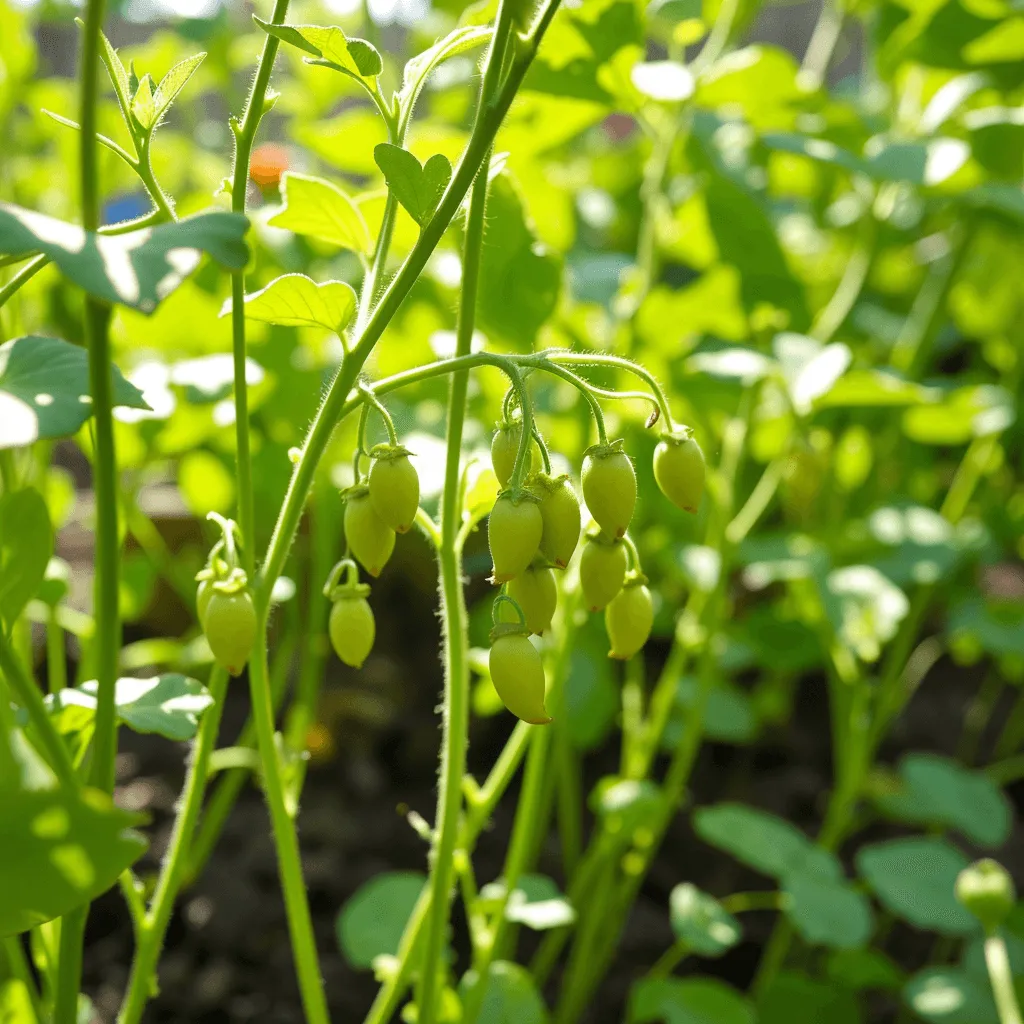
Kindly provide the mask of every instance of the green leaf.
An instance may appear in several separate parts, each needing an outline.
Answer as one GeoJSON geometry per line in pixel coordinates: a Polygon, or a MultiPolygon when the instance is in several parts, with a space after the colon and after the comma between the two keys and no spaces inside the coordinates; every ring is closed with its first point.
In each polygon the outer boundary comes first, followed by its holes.
{"type": "Polygon", "coordinates": [[[906,380],[889,371],[878,369],[860,369],[847,372],[816,403],[819,408],[886,407],[916,405],[936,399],[936,391],[906,380]]]}
{"type": "Polygon", "coordinates": [[[287,171],[282,177],[281,190],[284,207],[267,222],[271,226],[286,229],[304,235],[308,235],[362,254],[370,253],[372,241],[363,216],[358,207],[346,193],[327,180],[287,171]]]}
{"type": "MultiPolygon", "coordinates": [[[[27,445],[38,439],[63,437],[73,435],[92,414],[88,369],[88,355],[85,349],[59,339],[39,336],[27,336],[14,339],[0,346],[0,449],[27,445]]],[[[117,367],[112,367],[114,405],[146,410],[150,408],[140,391],[126,380],[117,367]]]]}
{"type": "Polygon", "coordinates": [[[479,326],[489,337],[505,339],[521,351],[532,350],[538,332],[557,307],[561,286],[562,260],[541,242],[529,217],[521,194],[509,175],[502,173],[493,176],[489,188],[480,273],[480,287],[477,306],[479,326]]]}
{"type": "MultiPolygon", "coordinates": [[[[101,48],[100,55],[103,60],[114,89],[123,115],[128,120],[131,104],[130,100],[131,90],[128,74],[116,51],[105,34],[101,31],[101,48]]],[[[81,28],[85,26],[80,19],[75,19],[81,28]]]]}
{"type": "MultiPolygon", "coordinates": [[[[301,274],[287,274],[275,279],[259,291],[245,296],[245,314],[248,319],[285,326],[322,326],[340,335],[351,321],[356,309],[357,299],[354,290],[346,282],[334,281],[318,283],[301,274]]],[[[231,301],[227,299],[220,315],[225,317],[231,310],[231,301]]]]}
{"type": "Polygon", "coordinates": [[[620,833],[627,836],[646,826],[661,809],[664,798],[658,786],[650,780],[621,779],[611,775],[598,782],[591,794],[590,803],[592,810],[602,819],[605,830],[611,834],[620,833]]]}
{"type": "Polygon", "coordinates": [[[309,25],[298,25],[292,26],[267,23],[253,15],[257,25],[267,33],[308,53],[332,68],[362,81],[372,79],[381,73],[383,66],[381,56],[374,46],[365,40],[347,37],[341,28],[309,25]]]}
{"type": "Polygon", "coordinates": [[[960,967],[937,967],[923,969],[908,981],[903,991],[903,999],[919,1018],[932,1024],[998,1024],[999,1020],[987,980],[970,975],[960,967]]]}
{"type": "Polygon", "coordinates": [[[843,949],[861,948],[869,942],[873,927],[873,917],[869,901],[848,883],[821,875],[812,871],[798,871],[787,874],[782,888],[788,900],[784,910],[798,932],[808,944],[843,949]]]}
{"type": "Polygon", "coordinates": [[[765,991],[759,997],[757,1011],[759,1024],[857,1024],[861,1024],[862,1019],[856,996],[848,990],[841,989],[834,985],[822,983],[792,972],[782,972],[777,974],[765,991]]]}
{"type": "Polygon", "coordinates": [[[828,574],[824,584],[823,603],[839,640],[865,662],[875,662],[880,655],[883,645],[894,637],[899,626],[909,609],[909,601],[903,591],[874,567],[866,565],[854,565],[835,570],[828,574]]]}
{"type": "Polygon", "coordinates": [[[544,931],[572,924],[576,918],[575,910],[551,878],[541,875],[524,875],[506,903],[505,916],[509,921],[522,924],[536,931],[544,931]]]}
{"type": "Polygon", "coordinates": [[[206,57],[206,52],[201,52],[185,59],[174,65],[161,80],[154,94],[153,100],[158,118],[165,113],[181,90],[187,83],[206,57]]]}
{"type": "Polygon", "coordinates": [[[954,935],[969,934],[978,928],[977,922],[956,900],[954,892],[956,877],[970,863],[960,851],[942,839],[929,837],[911,837],[892,840],[860,848],[856,856],[857,868],[885,908],[917,927],[954,935]]]}
{"type": "Polygon", "coordinates": [[[909,753],[901,760],[899,771],[902,788],[894,793],[882,793],[874,801],[885,814],[915,824],[941,825],[957,830],[974,843],[986,848],[998,847],[1007,839],[1012,825],[1012,808],[1002,790],[984,772],[969,770],[951,759],[928,753],[909,753]]]}
{"type": "Polygon", "coordinates": [[[100,299],[132,307],[149,314],[197,267],[204,250],[228,269],[242,269],[249,257],[244,237],[249,221],[241,214],[217,211],[204,213],[172,223],[115,236],[104,236],[86,232],[81,227],[0,201],[0,255],[27,256],[41,251],[56,263],[67,278],[100,299]]]}
{"type": "Polygon", "coordinates": [[[385,142],[374,147],[374,159],[384,175],[388,188],[417,223],[422,227],[429,221],[441,199],[452,175],[452,167],[447,157],[442,154],[434,154],[422,166],[413,154],[402,148],[385,142]]]}
{"type": "MultiPolygon", "coordinates": [[[[481,1024],[545,1024],[548,1019],[546,1007],[528,970],[516,963],[499,960],[489,966],[484,998],[476,1020],[481,1024]]],[[[475,979],[475,975],[470,974],[469,979],[475,979]]]]}
{"type": "Polygon", "coordinates": [[[40,493],[31,487],[8,492],[0,498],[0,623],[10,630],[27,603],[36,593],[44,578],[53,548],[53,538],[46,504],[40,493]]]}
{"type": "Polygon", "coordinates": [[[147,73],[140,81],[131,103],[131,112],[135,120],[144,131],[148,132],[155,126],[158,119],[158,113],[155,100],[153,80],[147,73]]]}
{"type": "Polygon", "coordinates": [[[1024,657],[1024,607],[1018,602],[987,601],[981,597],[971,597],[954,605],[950,613],[947,628],[954,641],[967,637],[985,651],[1002,656],[1024,657]]]}
{"type": "Polygon", "coordinates": [[[630,1024],[652,1024],[657,1021],[669,1024],[756,1024],[754,1010],[748,1001],[724,983],[713,979],[657,979],[645,978],[631,989],[627,1019],[630,1024]]]}
{"type": "Polygon", "coordinates": [[[810,317],[802,284],[792,275],[762,199],[732,177],[708,142],[695,150],[695,158],[708,168],[705,197],[709,222],[722,260],[735,266],[741,273],[741,293],[746,310],[751,313],[768,304],[788,313],[789,329],[799,332],[808,329],[810,317]]]}
{"type": "MultiPolygon", "coordinates": [[[[184,741],[196,736],[200,716],[212,703],[212,697],[200,682],[180,674],[172,673],[145,679],[126,677],[116,680],[115,703],[118,719],[136,732],[143,734],[156,734],[175,741],[184,741]]],[[[68,707],[94,713],[96,706],[97,683],[92,679],[73,689],[65,689],[46,700],[52,714],[59,715],[68,707]]],[[[87,721],[76,714],[73,720],[77,729],[87,721]]]]}
{"type": "Polygon", "coordinates": [[[704,841],[731,854],[743,863],[757,871],[780,879],[815,851],[812,842],[792,824],[774,815],[739,803],[721,803],[710,807],[698,808],[693,815],[693,825],[696,832],[704,841]]]}
{"type": "Polygon", "coordinates": [[[363,969],[370,968],[378,955],[396,955],[405,926],[424,887],[425,877],[419,872],[388,872],[377,875],[358,889],[345,903],[337,919],[336,930],[340,948],[351,965],[363,969]]]}
{"type": "Polygon", "coordinates": [[[669,900],[671,925],[675,936],[696,954],[706,957],[719,957],[739,942],[743,934],[741,925],[735,917],[726,911],[719,901],[690,883],[684,883],[673,887],[669,900]]]}
{"type": "Polygon", "coordinates": [[[920,443],[945,446],[965,444],[975,437],[989,436],[1003,432],[1015,422],[1016,414],[1014,399],[1006,389],[996,385],[979,385],[959,388],[947,394],[941,402],[907,409],[903,417],[903,430],[908,437],[920,443]]]}
{"type": "Polygon", "coordinates": [[[880,989],[890,991],[898,990],[903,985],[904,975],[898,966],[883,953],[877,950],[868,949],[851,949],[834,951],[829,955],[826,972],[830,980],[838,985],[855,991],[880,989]]]}
{"type": "Polygon", "coordinates": [[[787,332],[776,336],[771,344],[794,409],[800,416],[809,413],[817,401],[827,395],[852,362],[852,353],[846,345],[841,343],[822,344],[814,338],[787,332]]]}
{"type": "Polygon", "coordinates": [[[117,808],[106,794],[88,788],[78,795],[65,789],[4,790],[0,798],[0,847],[3,851],[4,883],[0,888],[0,936],[14,935],[65,914],[110,889],[122,871],[140,857],[147,845],[143,837],[133,830],[142,818],[117,808]]]}
{"type": "Polygon", "coordinates": [[[463,26],[454,30],[426,50],[416,55],[407,62],[404,69],[402,86],[398,96],[399,105],[407,117],[431,72],[442,63],[447,60],[470,50],[489,40],[494,31],[488,26],[463,26]]]}

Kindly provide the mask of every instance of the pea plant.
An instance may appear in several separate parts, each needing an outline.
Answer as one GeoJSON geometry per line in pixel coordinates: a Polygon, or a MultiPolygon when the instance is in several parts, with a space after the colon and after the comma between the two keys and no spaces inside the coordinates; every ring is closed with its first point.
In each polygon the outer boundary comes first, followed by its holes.
{"type": "Polygon", "coordinates": [[[86,0],[76,24],[76,78],[38,72],[33,25],[56,14],[0,5],[0,126],[12,141],[0,177],[0,1020],[38,1024],[160,1020],[161,966],[185,892],[199,884],[250,781],[264,797],[297,988],[285,1019],[355,1020],[328,963],[374,973],[365,1022],[568,1024],[585,1021],[818,1024],[821,1020],[1021,1024],[1024,918],[1011,875],[1024,764],[1024,489],[1016,408],[1021,393],[1024,51],[1014,5],[961,0],[837,3],[792,18],[803,47],[759,42],[779,9],[751,0],[506,0],[435,4],[415,25],[280,0],[247,23],[230,10],[122,47],[102,0],[86,0]],[[435,806],[406,812],[424,870],[378,872],[330,910],[337,944],[326,949],[304,855],[303,808],[324,750],[350,738],[325,715],[333,685],[350,690],[405,643],[381,593],[418,550],[436,565],[441,678],[435,806]],[[189,748],[165,848],[119,790],[127,731],[189,748]],[[111,1001],[92,984],[90,922],[115,903],[133,943],[111,1001]],[[169,490],[188,515],[191,536],[172,538],[152,502],[169,490]],[[237,737],[222,735],[232,701],[248,716],[237,737]],[[478,740],[497,736],[496,753],[479,762],[478,740]]]}

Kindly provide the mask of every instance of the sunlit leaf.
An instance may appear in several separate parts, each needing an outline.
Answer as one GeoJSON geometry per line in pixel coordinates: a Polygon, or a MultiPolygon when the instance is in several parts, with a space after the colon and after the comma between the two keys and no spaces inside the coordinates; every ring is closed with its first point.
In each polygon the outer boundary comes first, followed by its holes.
{"type": "Polygon", "coordinates": [[[287,171],[282,177],[281,189],[284,208],[268,221],[269,225],[318,238],[359,253],[368,253],[373,245],[364,219],[357,205],[339,188],[327,180],[287,171]]]}
{"type": "MultiPolygon", "coordinates": [[[[0,449],[25,445],[41,438],[56,438],[73,435],[92,414],[87,353],[85,349],[56,338],[27,336],[14,339],[0,346],[0,449]]],[[[145,410],[150,409],[141,392],[124,378],[117,367],[111,367],[115,405],[145,410]]]]}
{"type": "Polygon", "coordinates": [[[249,255],[244,237],[249,221],[241,214],[217,211],[199,214],[179,221],[115,236],[102,236],[84,231],[81,227],[6,203],[0,203],[0,254],[19,256],[40,252],[51,258],[71,281],[101,299],[134,307],[148,314],[197,267],[204,251],[229,269],[242,269],[249,255]]]}
{"type": "MultiPolygon", "coordinates": [[[[340,334],[348,325],[355,313],[357,301],[354,290],[346,282],[334,281],[318,283],[301,274],[286,274],[276,279],[259,291],[245,296],[245,316],[253,320],[285,326],[320,326],[340,334]]],[[[230,312],[232,303],[228,299],[221,313],[222,317],[230,312]]]]}
{"type": "Polygon", "coordinates": [[[272,24],[252,16],[257,25],[267,33],[310,54],[319,61],[323,61],[333,68],[360,80],[373,79],[382,72],[383,64],[380,54],[373,45],[362,39],[349,39],[341,28],[309,25],[286,25],[272,24]]]}

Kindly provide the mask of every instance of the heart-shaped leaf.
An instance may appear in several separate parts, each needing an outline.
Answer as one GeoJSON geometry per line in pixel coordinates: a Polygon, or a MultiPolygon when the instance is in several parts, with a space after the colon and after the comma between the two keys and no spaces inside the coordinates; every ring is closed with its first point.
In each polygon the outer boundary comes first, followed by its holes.
{"type": "Polygon", "coordinates": [[[268,221],[269,225],[320,239],[360,253],[370,253],[372,242],[364,218],[357,205],[337,186],[321,178],[288,172],[282,177],[281,188],[284,208],[268,221]]]}
{"type": "MultiPolygon", "coordinates": [[[[285,326],[321,326],[340,334],[347,327],[355,312],[357,300],[354,290],[346,282],[334,281],[318,283],[302,274],[286,274],[276,279],[259,291],[245,297],[245,314],[248,319],[285,326]]],[[[229,299],[220,313],[221,317],[230,312],[231,304],[229,299]]]]}
{"type": "MultiPolygon", "coordinates": [[[[27,336],[14,339],[0,346],[0,449],[30,444],[37,439],[69,436],[75,433],[92,414],[88,369],[88,355],[85,349],[56,338],[37,336],[27,336]]],[[[112,367],[115,405],[146,410],[150,408],[140,391],[126,380],[116,367],[112,367]]]]}
{"type": "Polygon", "coordinates": [[[87,788],[80,795],[58,788],[4,790],[0,802],[0,847],[4,852],[4,883],[0,888],[0,936],[16,935],[77,908],[110,888],[124,869],[134,862],[147,848],[143,837],[131,829],[140,822],[140,817],[117,808],[106,794],[87,788]]]}
{"type": "Polygon", "coordinates": [[[228,269],[241,270],[249,257],[244,237],[249,221],[241,214],[217,211],[199,214],[179,221],[116,236],[103,236],[87,232],[80,227],[8,203],[0,203],[0,255],[25,256],[40,252],[52,259],[68,279],[102,300],[129,306],[150,314],[197,266],[204,251],[228,269]]]}
{"type": "Polygon", "coordinates": [[[255,23],[267,33],[312,55],[317,62],[361,80],[373,78],[381,73],[383,66],[380,54],[373,45],[362,39],[349,39],[341,28],[310,25],[300,25],[290,26],[267,23],[254,16],[255,23]]]}
{"type": "Polygon", "coordinates": [[[432,155],[423,166],[409,150],[386,143],[380,143],[374,149],[375,161],[383,173],[388,187],[402,205],[421,227],[429,221],[441,199],[452,175],[452,168],[448,159],[442,154],[432,155]]]}

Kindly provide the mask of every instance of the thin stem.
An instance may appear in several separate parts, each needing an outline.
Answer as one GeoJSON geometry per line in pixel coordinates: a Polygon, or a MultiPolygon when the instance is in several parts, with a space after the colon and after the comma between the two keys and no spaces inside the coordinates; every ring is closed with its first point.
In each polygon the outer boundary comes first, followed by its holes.
{"type": "MultiPolygon", "coordinates": [[[[809,334],[823,343],[829,342],[842,326],[860,296],[874,258],[877,233],[877,224],[870,210],[865,213],[861,239],[847,258],[843,274],[830,300],[818,315],[809,334]]],[[[826,0],[826,10],[832,9],[830,0],[826,0]]]]}
{"type": "Polygon", "coordinates": [[[571,352],[559,350],[547,350],[537,354],[553,363],[586,366],[614,366],[633,374],[646,382],[657,399],[666,432],[674,431],[674,422],[666,396],[661,386],[650,372],[641,365],[625,358],[604,353],[593,353],[571,352]]]}
{"type": "Polygon", "coordinates": [[[821,87],[826,75],[843,28],[844,14],[839,4],[832,0],[825,0],[807,48],[801,67],[801,83],[809,90],[815,90],[821,87]]]}
{"type": "MultiPolygon", "coordinates": [[[[439,562],[445,672],[440,777],[430,877],[431,901],[424,942],[417,1020],[421,1024],[433,1024],[437,1013],[438,979],[448,926],[454,855],[461,807],[461,785],[468,742],[469,692],[467,617],[463,588],[461,551],[457,544],[461,521],[460,495],[462,478],[460,464],[468,388],[468,371],[462,370],[452,375],[448,407],[445,480],[441,511],[439,562]]],[[[474,330],[488,185],[489,155],[485,155],[474,183],[467,216],[462,267],[462,285],[456,337],[456,357],[470,355],[474,330]]],[[[484,108],[496,88],[511,25],[506,2],[499,7],[498,22],[481,88],[480,107],[484,108]]],[[[530,443],[528,401],[523,391],[524,438],[528,453],[530,443]]]]}
{"type": "Polygon", "coordinates": [[[984,946],[985,960],[1000,1021],[1000,1024],[1024,1024],[1014,988],[1013,976],[1005,943],[1000,934],[992,932],[986,937],[984,946]]]}
{"type": "Polygon", "coordinates": [[[393,421],[387,409],[376,396],[373,389],[365,383],[360,383],[359,392],[364,395],[368,406],[372,406],[380,415],[384,423],[390,443],[393,447],[398,445],[398,436],[393,421]]]}
{"type": "Polygon", "coordinates": [[[531,734],[529,755],[503,872],[504,892],[494,911],[494,923],[488,943],[477,951],[474,967],[476,978],[463,1003],[463,1024],[474,1024],[482,1006],[487,989],[491,964],[502,949],[503,941],[510,925],[505,914],[508,902],[525,870],[539,818],[547,774],[547,759],[551,730],[541,727],[534,727],[531,734]]]}
{"type": "Polygon", "coordinates": [[[216,744],[228,681],[227,673],[221,667],[215,667],[210,677],[209,688],[213,702],[205,711],[193,747],[188,771],[166,856],[163,861],[153,900],[141,924],[133,963],[125,997],[118,1019],[118,1024],[137,1024],[141,1019],[147,1002],[154,990],[154,976],[175,901],[183,880],[189,844],[200,814],[208,775],[210,757],[216,744]]]}
{"type": "Polygon", "coordinates": [[[250,692],[263,774],[263,787],[270,813],[278,859],[278,869],[283,890],[295,965],[305,1013],[308,1024],[329,1024],[329,1015],[319,965],[306,887],[303,876],[298,839],[284,786],[274,729],[274,715],[266,662],[266,610],[261,608],[255,649],[249,663],[250,692]]]}
{"type": "MultiPolygon", "coordinates": [[[[255,543],[253,494],[246,375],[246,332],[244,302],[245,290],[245,272],[243,268],[232,273],[231,299],[233,368],[236,440],[236,463],[239,523],[243,540],[243,565],[251,579],[253,572],[255,543]]],[[[266,95],[280,40],[267,32],[264,39],[263,48],[241,122],[232,122],[235,138],[235,149],[232,179],[232,211],[245,214],[251,154],[257,129],[265,111],[266,95]]],[[[273,24],[284,23],[290,0],[276,0],[272,15],[273,24]]]]}
{"type": "Polygon", "coordinates": [[[44,1019],[37,987],[22,946],[22,939],[16,935],[7,937],[2,940],[2,947],[3,957],[6,961],[9,977],[16,978],[22,982],[28,995],[31,1005],[32,1021],[25,1024],[40,1024],[44,1019]]]}
{"type": "Polygon", "coordinates": [[[568,382],[581,393],[589,405],[597,427],[599,442],[602,446],[608,444],[607,434],[603,412],[596,397],[597,389],[577,375],[559,366],[551,360],[546,360],[543,368],[554,375],[568,382]]]}
{"type": "MultiPolygon", "coordinates": [[[[76,790],[79,784],[69,753],[46,708],[41,692],[34,682],[24,671],[15,654],[10,640],[0,630],[0,669],[19,704],[24,708],[37,732],[45,751],[48,763],[63,786],[76,790]]],[[[5,695],[0,698],[6,700],[5,695]]]]}

